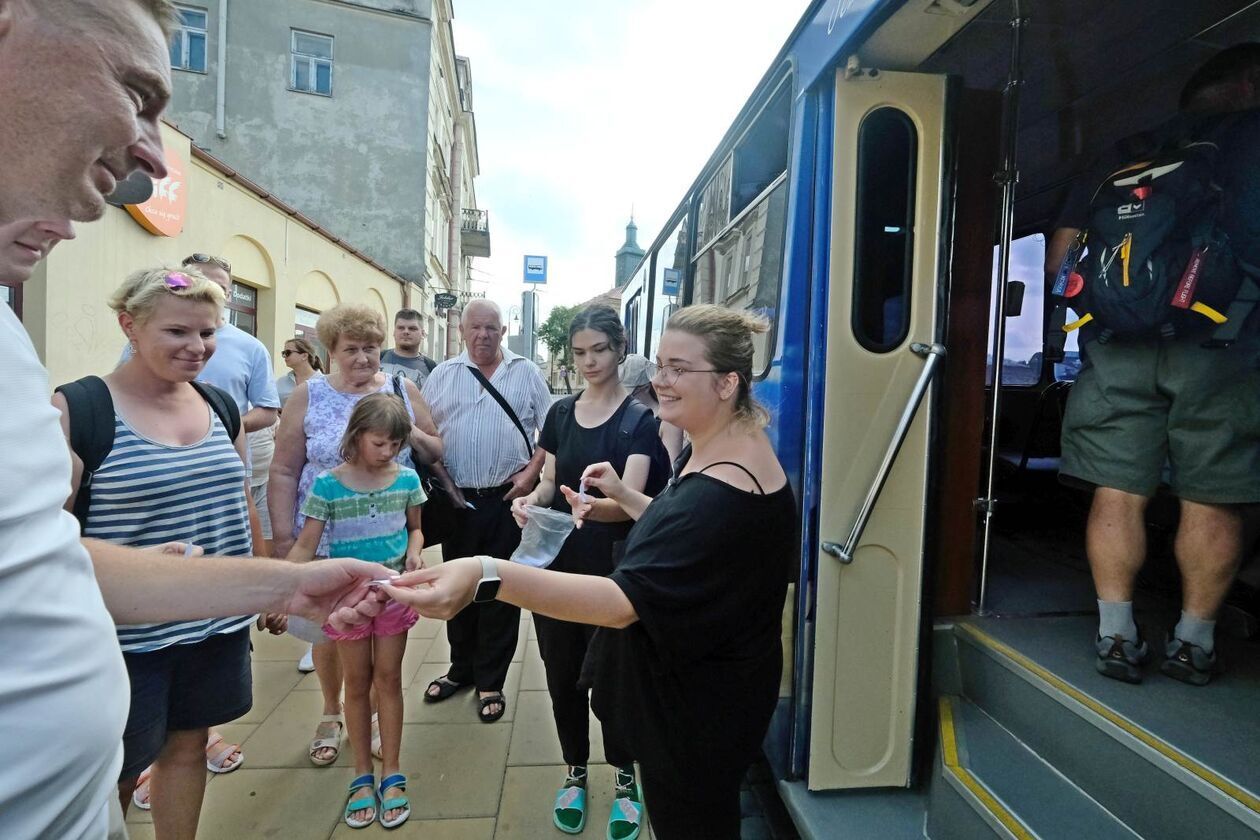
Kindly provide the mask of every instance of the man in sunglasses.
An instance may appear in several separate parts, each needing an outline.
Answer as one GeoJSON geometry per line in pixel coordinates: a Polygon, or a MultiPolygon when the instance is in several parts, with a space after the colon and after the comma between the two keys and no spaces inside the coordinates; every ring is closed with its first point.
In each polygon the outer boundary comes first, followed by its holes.
{"type": "MultiPolygon", "coordinates": [[[[361,624],[381,609],[366,583],[378,574],[379,566],[345,559],[300,565],[255,558],[185,558],[79,539],[77,522],[63,508],[70,481],[70,459],[57,410],[50,404],[48,378],[22,325],[8,307],[0,306],[0,579],[0,727],[5,733],[6,757],[0,764],[0,838],[125,838],[115,793],[121,762],[121,738],[129,701],[128,681],[112,623],[163,622],[257,612],[289,612],[342,625],[361,624]]],[[[103,216],[106,196],[132,172],[165,177],[158,120],[171,93],[167,36],[176,18],[169,0],[0,0],[0,279],[19,284],[57,242],[74,237],[72,221],[90,222],[103,216]]]]}

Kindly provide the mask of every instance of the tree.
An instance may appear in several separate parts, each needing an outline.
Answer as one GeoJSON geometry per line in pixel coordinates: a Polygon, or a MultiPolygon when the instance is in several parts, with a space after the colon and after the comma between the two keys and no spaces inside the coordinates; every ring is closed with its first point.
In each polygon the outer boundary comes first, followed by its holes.
{"type": "Polygon", "coordinates": [[[537,330],[537,337],[547,348],[552,369],[558,360],[565,365],[571,364],[568,331],[569,325],[580,307],[576,306],[555,306],[551,310],[546,320],[537,330]]]}

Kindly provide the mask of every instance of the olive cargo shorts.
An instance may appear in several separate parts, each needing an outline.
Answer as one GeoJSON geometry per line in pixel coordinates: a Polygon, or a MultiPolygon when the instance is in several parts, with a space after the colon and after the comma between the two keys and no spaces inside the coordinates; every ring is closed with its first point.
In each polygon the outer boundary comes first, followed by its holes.
{"type": "Polygon", "coordinates": [[[1206,349],[1193,341],[1113,341],[1103,345],[1093,340],[1083,347],[1084,365],[1071,391],[1063,424],[1061,476],[1150,498],[1158,489],[1166,462],[1171,463],[1171,490],[1176,497],[1209,505],[1260,502],[1260,337],[1247,335],[1229,348],[1206,349]]]}

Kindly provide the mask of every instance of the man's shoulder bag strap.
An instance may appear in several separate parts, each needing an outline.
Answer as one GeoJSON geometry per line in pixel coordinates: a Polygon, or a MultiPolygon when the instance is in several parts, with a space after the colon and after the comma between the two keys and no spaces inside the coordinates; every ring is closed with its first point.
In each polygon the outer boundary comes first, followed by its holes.
{"type": "Polygon", "coordinates": [[[479,381],[488,394],[491,395],[513,422],[525,441],[529,455],[533,456],[533,445],[522,423],[511,406],[503,396],[491,383],[478,368],[468,365],[468,369],[479,381]]]}

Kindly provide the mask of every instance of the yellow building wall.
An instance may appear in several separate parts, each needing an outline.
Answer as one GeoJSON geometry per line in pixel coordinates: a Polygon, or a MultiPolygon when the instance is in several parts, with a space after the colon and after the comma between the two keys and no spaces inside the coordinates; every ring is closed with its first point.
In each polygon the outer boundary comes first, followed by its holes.
{"type": "Polygon", "coordinates": [[[403,306],[403,284],[293,218],[192,156],[188,137],[164,125],[164,142],[186,162],[188,207],[183,231],[175,238],[149,234],[122,209],[110,206],[101,221],[77,226],[77,237],[56,247],[23,288],[22,319],[55,385],[89,374],[104,374],[113,369],[125,341],[107,299],[132,270],[159,265],[176,266],[189,253],[200,252],[220,256],[232,263],[234,280],[257,288],[258,337],[272,352],[276,374],[285,370],[278,353],[285,339],[293,336],[296,307],[320,312],[344,300],[365,303],[380,310],[389,324],[393,312],[403,306]]]}

